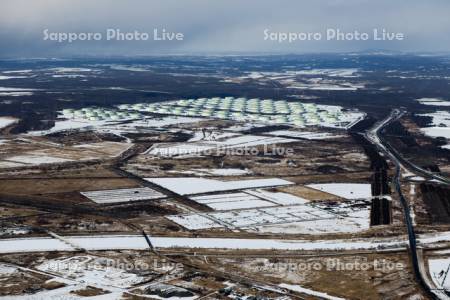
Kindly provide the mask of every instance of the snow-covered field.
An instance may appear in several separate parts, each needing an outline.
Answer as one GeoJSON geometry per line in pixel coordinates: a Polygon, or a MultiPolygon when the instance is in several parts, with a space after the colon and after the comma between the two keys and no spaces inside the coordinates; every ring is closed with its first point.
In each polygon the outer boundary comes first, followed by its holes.
{"type": "Polygon", "coordinates": [[[317,90],[333,90],[337,91],[342,90],[349,90],[351,91],[366,87],[364,84],[351,82],[350,79],[358,77],[358,69],[350,68],[339,68],[331,69],[309,69],[294,71],[289,70],[282,72],[248,72],[246,75],[234,78],[228,78],[224,80],[227,82],[244,81],[249,79],[258,81],[264,84],[264,83],[276,81],[287,88],[317,90]]]}
{"type": "MultiPolygon", "coordinates": [[[[369,228],[370,216],[370,205],[366,203],[359,203],[358,205],[352,206],[345,203],[339,204],[331,209],[325,205],[320,206],[310,203],[298,205],[275,206],[262,208],[255,205],[252,209],[230,210],[234,203],[231,203],[227,205],[219,206],[223,211],[207,213],[169,216],[167,218],[176,223],[188,229],[193,230],[224,227],[230,229],[241,229],[249,231],[275,233],[304,234],[347,233],[358,232],[369,228]]],[[[201,198],[209,207],[209,201],[215,200],[201,198]]]]}
{"type": "Polygon", "coordinates": [[[181,174],[190,175],[195,175],[200,177],[209,176],[235,176],[250,175],[253,173],[249,170],[245,169],[245,170],[241,169],[231,168],[209,169],[206,169],[203,168],[199,169],[195,169],[184,171],[169,171],[169,173],[181,174]]]}
{"type": "Polygon", "coordinates": [[[2,87],[1,87],[0,88],[0,96],[28,96],[33,95],[33,92],[36,91],[35,89],[23,88],[2,87]]]}
{"type": "Polygon", "coordinates": [[[321,299],[338,300],[344,300],[346,299],[342,298],[331,296],[326,293],[315,291],[310,289],[304,288],[298,285],[284,284],[284,283],[279,285],[279,287],[290,290],[295,292],[299,292],[305,294],[313,296],[318,297],[321,299]]]}
{"type": "Polygon", "coordinates": [[[5,127],[9,126],[17,122],[18,120],[18,119],[7,117],[0,117],[0,129],[4,128],[5,127]]]}
{"type": "Polygon", "coordinates": [[[86,282],[94,286],[112,286],[118,288],[127,288],[141,282],[144,278],[133,273],[127,273],[124,269],[108,266],[108,259],[89,255],[84,256],[74,256],[66,258],[54,259],[48,260],[36,267],[38,270],[51,273],[66,278],[80,282],[86,282]]]}
{"type": "Polygon", "coordinates": [[[82,144],[78,145],[61,147],[59,144],[40,140],[33,138],[26,137],[22,138],[17,138],[9,141],[5,146],[12,148],[11,145],[25,143],[36,146],[36,150],[17,153],[13,151],[8,151],[8,155],[4,155],[0,161],[0,168],[8,168],[28,166],[34,166],[50,164],[55,164],[95,160],[101,160],[116,157],[130,148],[133,144],[129,143],[111,142],[101,142],[89,144],[82,144]]]}
{"type": "Polygon", "coordinates": [[[421,128],[422,132],[424,132],[425,135],[432,137],[443,137],[447,139],[450,139],[450,127],[428,127],[424,128],[421,128]]]}
{"type": "Polygon", "coordinates": [[[30,165],[50,164],[57,163],[61,163],[68,162],[72,161],[72,160],[59,157],[50,156],[46,156],[36,155],[31,154],[29,155],[21,155],[9,157],[7,160],[8,161],[15,163],[30,165]]]}
{"type": "Polygon", "coordinates": [[[322,68],[320,69],[306,69],[294,71],[274,72],[248,72],[243,78],[259,79],[267,77],[273,79],[284,79],[299,75],[324,75],[332,77],[356,77],[356,74],[359,70],[355,68],[322,68]]]}
{"type": "Polygon", "coordinates": [[[321,140],[326,139],[337,138],[345,136],[346,135],[333,135],[332,133],[324,132],[317,132],[301,131],[279,130],[277,131],[273,131],[268,133],[268,134],[276,136],[285,136],[290,137],[301,138],[311,140],[321,140]]]}
{"type": "Polygon", "coordinates": [[[307,187],[308,187],[328,193],[334,195],[347,199],[359,199],[368,198],[372,197],[371,190],[371,184],[349,183],[327,183],[325,184],[308,184],[307,187]]]}
{"type": "Polygon", "coordinates": [[[223,191],[227,191],[247,189],[255,188],[270,187],[290,185],[294,183],[285,180],[276,178],[258,179],[245,180],[227,181],[223,181],[211,179],[187,177],[168,177],[164,178],[144,178],[144,179],[181,195],[189,195],[223,191]]]}
{"type": "Polygon", "coordinates": [[[422,98],[418,99],[415,99],[422,104],[426,105],[437,106],[450,106],[450,102],[440,98],[422,98]]]}
{"type": "Polygon", "coordinates": [[[278,192],[274,192],[262,189],[257,189],[255,190],[247,190],[246,193],[263,199],[274,203],[280,205],[293,205],[304,204],[309,202],[309,200],[296,196],[286,193],[278,192]]]}
{"type": "Polygon", "coordinates": [[[121,189],[109,190],[101,190],[97,191],[81,192],[82,195],[97,203],[102,204],[118,203],[125,202],[145,200],[158,199],[166,197],[164,195],[156,191],[146,187],[142,188],[121,189]]]}
{"type": "Polygon", "coordinates": [[[448,111],[437,111],[433,113],[423,114],[420,116],[427,116],[432,117],[432,126],[428,127],[421,128],[421,131],[426,135],[433,137],[444,137],[448,139],[450,139],[450,112],[448,111]]]}
{"type": "Polygon", "coordinates": [[[430,259],[428,260],[429,268],[429,272],[433,281],[438,288],[444,288],[448,290],[450,290],[450,276],[448,276],[447,272],[449,272],[450,262],[450,258],[444,258],[440,259],[430,259]]]}
{"type": "MultiPolygon", "coordinates": [[[[441,146],[441,148],[446,149],[450,149],[450,112],[446,111],[435,111],[437,112],[426,114],[421,115],[424,116],[428,116],[432,117],[432,125],[429,127],[419,128],[425,135],[436,138],[437,137],[443,137],[448,140],[449,144],[441,146]]],[[[437,102],[440,104],[434,104],[432,105],[450,106],[449,100],[444,102],[437,102]]],[[[426,102],[429,103],[438,103],[436,102],[426,102]]]]}
{"type": "Polygon", "coordinates": [[[10,76],[0,75],[0,80],[16,79],[20,79],[29,78],[29,76],[10,76]]]}
{"type": "MultiPolygon", "coordinates": [[[[406,235],[394,238],[360,239],[316,240],[288,240],[266,239],[244,239],[222,238],[196,238],[174,237],[150,237],[152,244],[157,248],[188,248],[193,249],[198,248],[209,249],[213,248],[218,249],[255,249],[270,250],[274,249],[281,250],[344,250],[367,249],[381,250],[390,248],[395,249],[405,249],[408,243],[406,235]]],[[[97,236],[65,236],[64,238],[70,243],[88,250],[124,250],[128,249],[139,250],[143,250],[150,249],[145,239],[142,235],[99,235],[97,236]]],[[[0,239],[0,253],[14,253],[52,251],[79,251],[58,239],[50,238],[31,237],[26,238],[0,239]]],[[[419,234],[417,242],[423,247],[433,247],[432,243],[446,242],[450,242],[450,231],[437,233],[419,234]]]]}
{"type": "MultiPolygon", "coordinates": [[[[164,249],[170,248],[229,249],[278,250],[345,250],[368,249],[406,248],[407,244],[407,237],[392,239],[394,238],[334,240],[288,240],[266,239],[246,239],[224,238],[198,238],[176,237],[149,237],[154,247],[164,249]]],[[[150,249],[143,235],[110,235],[108,236],[67,236],[64,238],[71,243],[88,250],[124,250],[128,249],[139,250],[145,250],[150,249]]],[[[65,243],[56,239],[50,238],[41,238],[34,237],[30,238],[0,239],[0,253],[14,253],[52,251],[78,251],[65,243]]],[[[437,237],[430,238],[426,235],[421,235],[419,241],[425,246],[434,241],[450,241],[450,233],[446,232],[437,237]]]]}
{"type": "Polygon", "coordinates": [[[145,117],[139,114],[135,114],[121,113],[116,110],[112,110],[99,108],[85,108],[87,109],[77,111],[67,110],[61,112],[53,127],[47,130],[35,131],[28,132],[30,135],[39,136],[70,130],[94,130],[100,132],[111,133],[120,135],[124,133],[133,133],[150,128],[154,129],[158,129],[173,125],[196,122],[204,119],[174,116],[158,117],[145,117]]]}
{"type": "Polygon", "coordinates": [[[281,144],[295,142],[297,141],[293,139],[276,137],[270,137],[254,135],[238,135],[220,140],[202,141],[182,143],[178,143],[158,144],[148,150],[145,154],[167,157],[187,155],[200,153],[210,151],[220,151],[225,149],[248,148],[262,145],[281,144]]]}
{"type": "Polygon", "coordinates": [[[197,202],[208,206],[216,210],[228,210],[241,209],[261,207],[268,207],[277,205],[268,201],[263,200],[255,196],[249,194],[245,192],[236,192],[238,193],[221,194],[217,194],[201,196],[196,196],[190,197],[190,199],[197,202]]]}

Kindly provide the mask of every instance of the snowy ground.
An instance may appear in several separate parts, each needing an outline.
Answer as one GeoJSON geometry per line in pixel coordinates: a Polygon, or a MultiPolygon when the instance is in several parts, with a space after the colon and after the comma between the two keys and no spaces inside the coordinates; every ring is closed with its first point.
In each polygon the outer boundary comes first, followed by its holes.
{"type": "Polygon", "coordinates": [[[4,87],[0,87],[0,96],[14,96],[12,97],[19,96],[28,96],[33,95],[35,89],[23,88],[18,88],[4,87]]]}
{"type": "Polygon", "coordinates": [[[345,136],[346,135],[334,135],[330,133],[326,132],[317,132],[301,131],[279,130],[277,131],[273,131],[268,133],[268,134],[276,136],[286,136],[290,137],[301,138],[311,140],[321,140],[326,139],[337,138],[345,136]]]}
{"type": "Polygon", "coordinates": [[[368,198],[372,197],[371,190],[371,184],[347,183],[328,183],[326,184],[308,184],[307,186],[311,188],[325,192],[334,195],[347,199],[359,199],[368,198]]]}
{"type": "Polygon", "coordinates": [[[356,84],[349,81],[352,78],[358,77],[358,69],[350,68],[345,68],[333,69],[308,69],[295,71],[273,72],[249,72],[247,75],[235,78],[228,78],[224,81],[230,82],[248,80],[246,79],[256,80],[262,83],[276,81],[278,82],[287,88],[299,89],[318,90],[333,90],[337,91],[342,90],[355,90],[366,87],[362,84],[356,84]]]}
{"type": "Polygon", "coordinates": [[[6,117],[0,117],[0,129],[4,128],[13,124],[17,122],[18,120],[14,118],[6,117]]]}
{"type": "Polygon", "coordinates": [[[38,131],[33,131],[29,132],[30,135],[39,136],[70,130],[95,130],[100,132],[111,133],[120,135],[126,133],[134,133],[142,129],[149,128],[158,129],[173,125],[196,122],[204,119],[185,117],[170,116],[166,117],[140,117],[135,119],[128,117],[116,120],[92,120],[82,117],[77,117],[71,114],[67,113],[58,116],[54,126],[48,130],[38,131]]]}
{"type": "Polygon", "coordinates": [[[156,199],[164,198],[165,195],[146,187],[142,188],[121,189],[109,190],[103,190],[97,191],[81,192],[82,195],[97,203],[102,204],[118,203],[125,202],[156,199]]]}
{"type": "Polygon", "coordinates": [[[7,161],[20,164],[33,165],[60,163],[69,162],[73,160],[58,157],[48,156],[35,155],[29,154],[31,155],[20,155],[16,156],[8,157],[7,161]]]}
{"type": "Polygon", "coordinates": [[[200,168],[202,169],[195,169],[184,171],[168,171],[168,173],[179,174],[191,175],[195,175],[200,177],[209,176],[235,176],[250,175],[253,173],[252,172],[246,169],[245,170],[233,168],[208,169],[200,168]]]}
{"type": "Polygon", "coordinates": [[[130,148],[133,144],[129,143],[111,142],[103,142],[60,147],[61,145],[47,141],[37,140],[33,138],[19,138],[9,141],[6,147],[16,144],[25,143],[36,146],[36,150],[17,153],[8,150],[9,156],[4,155],[0,161],[0,168],[7,168],[44,165],[49,164],[58,164],[62,163],[95,160],[99,159],[100,160],[116,157],[130,148]]]}
{"type": "MultiPolygon", "coordinates": [[[[367,249],[381,250],[390,248],[393,249],[405,249],[408,243],[406,235],[394,238],[360,239],[320,240],[288,240],[266,239],[244,239],[222,238],[196,238],[174,237],[150,237],[152,244],[157,248],[189,248],[193,249],[197,248],[210,249],[255,249],[270,250],[274,249],[283,250],[344,250],[367,249]]],[[[141,250],[150,249],[145,239],[142,235],[98,235],[96,236],[65,236],[65,239],[71,243],[88,250],[124,250],[128,249],[141,250]]],[[[40,252],[45,251],[78,251],[62,241],[52,238],[31,237],[28,238],[0,239],[0,253],[40,252]]],[[[450,232],[441,232],[437,233],[423,234],[418,235],[418,244],[424,247],[433,247],[432,243],[446,242],[450,242],[450,232]]]]}
{"type": "Polygon", "coordinates": [[[450,258],[446,258],[444,259],[429,259],[428,261],[430,274],[433,281],[438,288],[444,288],[448,290],[450,290],[450,274],[447,275],[446,273],[449,272],[450,262],[450,258]]]}
{"type": "Polygon", "coordinates": [[[222,140],[194,141],[196,142],[158,144],[148,150],[145,154],[167,157],[179,156],[206,152],[223,151],[227,149],[246,148],[246,149],[261,145],[281,144],[295,142],[297,140],[286,138],[261,136],[255,135],[234,135],[234,136],[226,138],[222,140]]]}
{"type": "Polygon", "coordinates": [[[450,139],[450,112],[446,111],[437,111],[433,113],[423,114],[420,116],[428,116],[432,117],[432,126],[428,127],[421,128],[421,131],[426,135],[433,137],[444,137],[448,139],[450,139]]]}
{"type": "Polygon", "coordinates": [[[285,180],[276,178],[258,179],[245,180],[223,181],[211,179],[187,177],[169,177],[165,178],[144,178],[144,179],[181,195],[189,195],[223,191],[228,191],[245,189],[280,186],[290,185],[294,183],[285,180]]]}
{"type": "MultiPolygon", "coordinates": [[[[368,239],[360,240],[356,239],[342,240],[288,240],[266,239],[245,239],[223,238],[202,238],[168,237],[150,237],[152,243],[154,247],[163,249],[174,248],[224,249],[283,250],[345,250],[368,249],[406,248],[407,244],[407,238],[405,237],[395,239],[391,238],[368,239]]],[[[124,250],[128,249],[141,250],[147,250],[149,247],[144,237],[140,235],[110,235],[106,236],[67,236],[64,238],[71,243],[88,250],[124,250]]],[[[34,237],[30,238],[0,239],[0,253],[40,252],[45,251],[78,251],[62,241],[51,238],[40,238],[34,237]]],[[[442,233],[438,236],[430,237],[427,235],[420,235],[419,243],[425,246],[437,241],[450,241],[450,232],[442,233]]]]}
{"type": "Polygon", "coordinates": [[[84,256],[76,256],[65,258],[49,260],[38,266],[37,269],[42,271],[51,273],[72,280],[87,282],[91,285],[100,287],[105,286],[111,286],[119,288],[127,288],[142,281],[144,278],[132,273],[128,273],[122,269],[109,266],[106,258],[97,257],[89,255],[84,256]]]}
{"type": "Polygon", "coordinates": [[[197,202],[208,206],[216,210],[229,210],[250,208],[275,206],[276,204],[261,199],[255,196],[248,194],[244,192],[236,192],[238,193],[220,194],[215,194],[211,195],[199,196],[190,197],[190,199],[197,202]]]}
{"type": "MultiPolygon", "coordinates": [[[[271,207],[259,207],[264,205],[269,206],[271,202],[261,203],[249,199],[233,202],[234,198],[213,198],[219,195],[206,196],[192,199],[222,211],[207,213],[169,216],[166,218],[188,229],[193,230],[216,228],[241,229],[247,231],[273,233],[304,234],[351,233],[366,230],[370,227],[370,203],[366,202],[336,204],[332,209],[325,204],[320,205],[311,203],[290,205],[295,196],[283,193],[273,193],[265,191],[252,192],[250,194],[260,195],[270,193],[265,199],[274,199],[281,202],[285,202],[282,207],[273,202],[271,207]],[[254,208],[244,209],[239,209],[240,207],[245,208],[252,205],[254,208]],[[212,202],[219,200],[223,202],[212,202]]],[[[241,199],[245,193],[236,193],[231,195],[241,199]]]]}
{"type": "Polygon", "coordinates": [[[422,104],[426,105],[435,106],[450,106],[450,102],[440,98],[422,98],[418,99],[415,99],[422,104]]]}
{"type": "Polygon", "coordinates": [[[321,299],[338,300],[344,300],[346,299],[342,298],[331,296],[325,293],[316,291],[310,289],[304,288],[298,285],[284,284],[280,284],[279,287],[290,290],[295,292],[299,292],[305,294],[313,296],[318,297],[321,299]]]}

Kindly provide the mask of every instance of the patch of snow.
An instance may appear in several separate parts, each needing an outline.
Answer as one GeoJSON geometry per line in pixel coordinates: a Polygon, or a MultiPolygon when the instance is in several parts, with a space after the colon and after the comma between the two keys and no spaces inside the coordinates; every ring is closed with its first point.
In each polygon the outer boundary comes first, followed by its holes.
{"type": "Polygon", "coordinates": [[[346,299],[342,298],[331,296],[326,293],[320,292],[315,291],[310,289],[304,288],[298,285],[294,285],[282,283],[283,284],[279,284],[279,287],[287,289],[296,292],[298,292],[309,295],[325,299],[334,300],[344,300],[346,299]]]}
{"type": "Polygon", "coordinates": [[[450,106],[450,102],[440,98],[421,98],[415,100],[419,102],[420,103],[425,105],[438,106],[450,106]]]}
{"type": "Polygon", "coordinates": [[[430,259],[428,260],[429,270],[430,273],[433,281],[438,288],[450,290],[450,277],[446,273],[448,272],[450,265],[450,258],[446,258],[444,259],[430,259]]]}
{"type": "Polygon", "coordinates": [[[209,229],[214,228],[219,228],[223,227],[222,225],[202,215],[197,214],[193,214],[191,215],[185,215],[167,216],[166,218],[182,226],[191,230],[209,229]]]}
{"type": "Polygon", "coordinates": [[[270,135],[279,136],[286,136],[300,138],[311,140],[319,140],[335,138],[343,137],[345,135],[334,135],[330,133],[326,132],[319,132],[297,131],[283,130],[279,130],[277,131],[273,131],[269,133],[270,135]]]}
{"type": "Polygon", "coordinates": [[[16,79],[30,78],[27,76],[8,76],[0,75],[0,80],[16,79]]]}
{"type": "Polygon", "coordinates": [[[309,184],[305,186],[321,191],[334,195],[347,199],[357,199],[368,198],[372,197],[371,190],[371,184],[349,183],[329,183],[325,184],[309,184]]]}
{"type": "Polygon", "coordinates": [[[25,96],[29,96],[33,95],[33,92],[0,92],[0,96],[9,96],[14,97],[25,96]]]}
{"type": "Polygon", "coordinates": [[[82,195],[97,203],[104,204],[117,203],[135,201],[148,200],[164,198],[166,196],[150,188],[145,187],[143,188],[120,189],[110,190],[101,190],[97,191],[81,192],[82,195]]]}
{"type": "Polygon", "coordinates": [[[450,139],[450,127],[424,127],[426,128],[421,128],[421,131],[424,132],[425,135],[433,137],[443,137],[447,139],[450,139]]]}
{"type": "Polygon", "coordinates": [[[1,73],[8,74],[24,73],[31,73],[34,71],[30,69],[25,69],[23,70],[16,70],[4,71],[1,73]]]}
{"type": "Polygon", "coordinates": [[[127,288],[138,283],[142,282],[144,278],[135,274],[126,272],[126,270],[108,265],[108,258],[97,257],[88,255],[86,256],[75,256],[67,258],[48,260],[35,268],[42,271],[60,275],[60,276],[81,282],[85,282],[95,286],[111,286],[121,288],[127,288]]]}
{"type": "Polygon", "coordinates": [[[31,155],[21,155],[17,156],[9,157],[5,160],[18,163],[35,165],[46,164],[58,163],[69,162],[73,160],[57,157],[51,156],[47,156],[33,155],[29,154],[31,155]]]}
{"type": "Polygon", "coordinates": [[[250,195],[244,192],[237,192],[239,193],[219,194],[208,195],[202,196],[198,196],[190,197],[190,199],[197,202],[208,206],[216,210],[228,210],[241,209],[261,207],[268,207],[276,205],[274,203],[262,200],[255,196],[250,195]]]}
{"type": "Polygon", "coordinates": [[[18,122],[18,119],[9,117],[0,117],[0,129],[4,128],[18,122]]]}
{"type": "Polygon", "coordinates": [[[250,190],[246,191],[246,193],[252,195],[271,201],[280,205],[292,205],[305,204],[309,202],[309,200],[286,193],[278,192],[273,192],[261,189],[257,189],[259,190],[250,190]]]}
{"type": "Polygon", "coordinates": [[[219,169],[193,169],[193,171],[198,172],[204,173],[213,176],[235,176],[248,175],[252,172],[246,169],[245,170],[233,168],[223,168],[219,169]]]}
{"type": "Polygon", "coordinates": [[[77,68],[61,67],[57,67],[55,68],[51,68],[47,70],[53,71],[58,73],[62,73],[79,72],[91,72],[94,70],[87,68],[77,68]]]}

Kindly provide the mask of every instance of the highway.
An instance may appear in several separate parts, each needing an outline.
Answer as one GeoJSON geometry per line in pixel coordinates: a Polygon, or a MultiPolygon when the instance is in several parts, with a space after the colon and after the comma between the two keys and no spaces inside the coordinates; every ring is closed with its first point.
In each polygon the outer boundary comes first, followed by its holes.
{"type": "Polygon", "coordinates": [[[377,123],[365,133],[365,138],[374,145],[382,152],[386,155],[395,166],[395,175],[393,179],[393,183],[400,200],[403,209],[405,221],[407,228],[410,252],[413,269],[417,280],[427,293],[431,299],[437,299],[448,300],[449,298],[443,290],[436,289],[431,282],[428,277],[421,254],[417,247],[416,236],[413,223],[411,218],[410,207],[401,190],[401,172],[402,168],[421,176],[434,179],[442,183],[450,183],[446,178],[427,171],[413,164],[405,159],[388,143],[383,140],[380,133],[385,127],[403,116],[405,112],[395,108],[388,117],[377,123]]]}

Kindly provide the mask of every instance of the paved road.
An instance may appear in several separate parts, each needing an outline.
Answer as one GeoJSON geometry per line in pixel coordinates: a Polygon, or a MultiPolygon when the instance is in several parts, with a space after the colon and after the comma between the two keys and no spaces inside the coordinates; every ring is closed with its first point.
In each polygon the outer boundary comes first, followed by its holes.
{"type": "Polygon", "coordinates": [[[381,130],[404,115],[406,112],[396,109],[391,112],[391,114],[380,122],[376,123],[371,129],[366,132],[365,137],[387,156],[395,165],[395,175],[393,181],[396,191],[399,196],[404,213],[404,217],[407,228],[411,258],[415,275],[418,281],[432,299],[450,299],[442,290],[438,290],[433,286],[432,286],[427,274],[421,256],[419,261],[416,236],[411,217],[410,207],[401,190],[401,169],[404,168],[411,172],[424,177],[431,178],[443,183],[447,183],[445,178],[439,175],[426,171],[403,158],[390,144],[384,141],[380,135],[381,130]]]}

